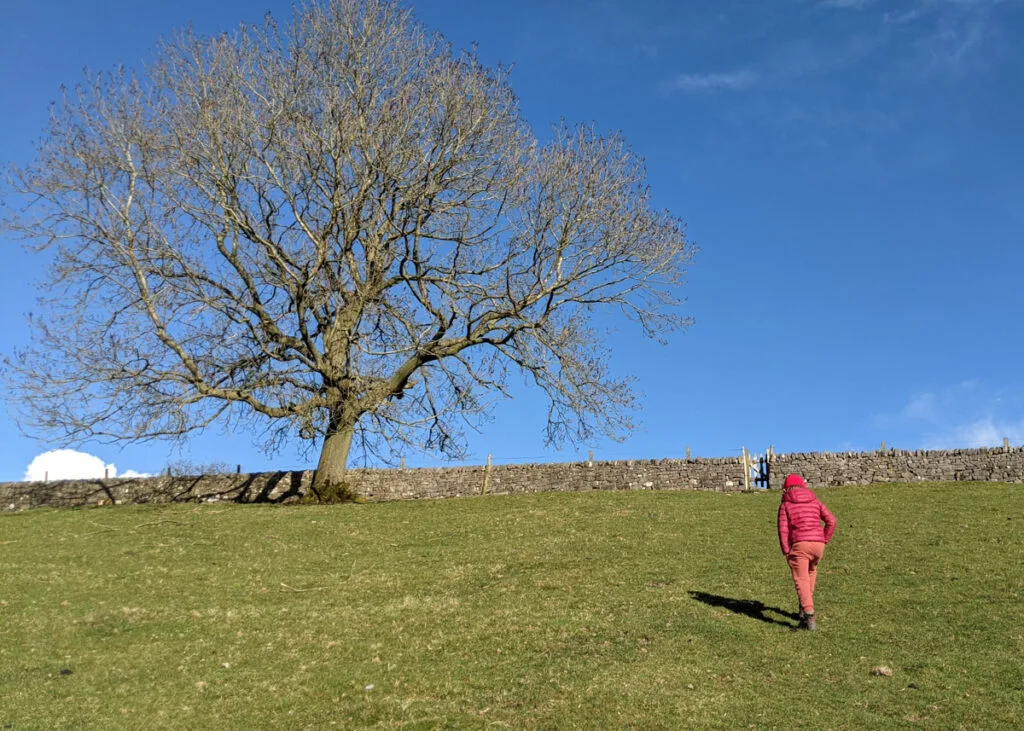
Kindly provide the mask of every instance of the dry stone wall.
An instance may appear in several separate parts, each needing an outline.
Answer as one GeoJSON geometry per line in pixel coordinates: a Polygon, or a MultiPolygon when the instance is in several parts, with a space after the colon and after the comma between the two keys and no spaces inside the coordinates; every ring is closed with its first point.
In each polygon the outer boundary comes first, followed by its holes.
{"type": "Polygon", "coordinates": [[[242,502],[284,502],[300,498],[309,488],[313,472],[281,472],[249,474],[72,480],[41,482],[0,483],[0,511],[15,511],[38,507],[74,507],[91,505],[229,501],[242,502]]]}
{"type": "MultiPolygon", "coordinates": [[[[350,484],[368,500],[395,500],[456,497],[486,494],[517,494],[558,491],[627,490],[691,490],[732,491],[744,488],[743,467],[739,458],[695,458],[571,463],[525,464],[440,468],[350,470],[350,484]]],[[[69,507],[106,504],[231,501],[240,502],[288,502],[300,499],[311,487],[313,471],[252,473],[248,474],[10,483],[0,483],[0,511],[16,511],[36,507],[69,507]]],[[[975,481],[1024,482],[1024,446],[1012,448],[844,453],[797,453],[776,455],[771,466],[771,487],[779,488],[786,473],[795,472],[802,475],[813,488],[891,482],[936,481],[975,481]]]]}
{"type": "Polygon", "coordinates": [[[371,499],[407,499],[464,496],[484,494],[513,494],[558,491],[625,490],[701,490],[726,491],[743,489],[742,467],[738,459],[712,459],[678,460],[663,459],[602,462],[536,464],[517,464],[471,467],[392,470],[358,470],[352,472],[351,482],[360,493],[371,499]]]}
{"type": "Polygon", "coordinates": [[[802,475],[810,486],[838,486],[893,482],[937,481],[989,481],[1019,483],[1024,482],[1024,446],[977,449],[859,452],[841,453],[798,453],[777,455],[772,465],[772,487],[780,487],[785,474],[792,472],[802,475]]]}
{"type": "MultiPolygon", "coordinates": [[[[348,472],[349,483],[367,500],[424,499],[496,494],[572,491],[645,489],[656,490],[738,490],[743,488],[742,467],[738,459],[670,460],[665,459],[551,464],[523,464],[438,468],[394,469],[353,469],[348,472]]],[[[183,477],[126,478],[40,482],[0,483],[0,511],[16,511],[36,507],[65,507],[112,504],[179,502],[288,502],[301,499],[311,487],[314,471],[281,472],[183,477]]]]}

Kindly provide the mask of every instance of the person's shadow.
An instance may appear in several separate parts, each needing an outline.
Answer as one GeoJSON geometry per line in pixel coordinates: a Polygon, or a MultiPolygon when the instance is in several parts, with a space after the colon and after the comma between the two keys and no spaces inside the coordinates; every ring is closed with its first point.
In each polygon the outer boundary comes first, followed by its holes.
{"type": "Polygon", "coordinates": [[[798,626],[766,615],[769,612],[798,622],[800,618],[798,614],[785,611],[776,607],[769,607],[759,600],[735,599],[706,593],[699,591],[690,591],[691,598],[714,607],[720,607],[739,614],[764,622],[777,624],[794,630],[798,626]]]}

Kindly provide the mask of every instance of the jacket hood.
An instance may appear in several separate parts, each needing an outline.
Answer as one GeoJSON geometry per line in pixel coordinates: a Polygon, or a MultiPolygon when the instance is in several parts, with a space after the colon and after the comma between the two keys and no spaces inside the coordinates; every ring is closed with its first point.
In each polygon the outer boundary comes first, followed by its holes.
{"type": "Polygon", "coordinates": [[[783,488],[800,487],[807,487],[805,480],[798,474],[792,473],[787,475],[784,481],[783,488]]]}
{"type": "Polygon", "coordinates": [[[792,487],[783,493],[782,501],[790,503],[808,503],[816,500],[816,496],[809,488],[803,487],[792,487]]]}

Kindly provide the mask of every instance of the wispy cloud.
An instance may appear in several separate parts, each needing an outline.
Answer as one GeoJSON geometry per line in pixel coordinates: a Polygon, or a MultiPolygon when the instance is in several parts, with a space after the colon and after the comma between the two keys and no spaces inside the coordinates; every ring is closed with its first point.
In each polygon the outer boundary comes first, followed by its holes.
{"type": "Polygon", "coordinates": [[[973,18],[958,22],[947,22],[942,24],[931,33],[917,42],[923,64],[922,70],[929,74],[944,73],[960,76],[972,71],[984,69],[990,62],[991,54],[999,44],[1000,32],[997,25],[987,18],[973,18]]]}
{"type": "Polygon", "coordinates": [[[822,0],[817,4],[821,7],[844,9],[861,9],[868,5],[873,0],[822,0]]]}
{"type": "Polygon", "coordinates": [[[920,392],[912,396],[902,408],[893,413],[880,415],[875,419],[876,427],[896,436],[908,447],[936,449],[1001,446],[1005,438],[1015,445],[1024,444],[1024,395],[1003,389],[994,391],[978,380],[968,380],[946,387],[920,392]]]}
{"type": "Polygon", "coordinates": [[[759,82],[759,75],[751,69],[740,69],[734,71],[724,72],[694,73],[680,74],[665,85],[669,91],[697,92],[728,91],[740,91],[754,87],[759,82]]]}
{"type": "Polygon", "coordinates": [[[955,78],[984,70],[1011,46],[1002,36],[1003,8],[1024,5],[1024,0],[905,0],[901,3],[886,4],[884,11],[872,0],[817,0],[815,7],[839,10],[859,10],[857,23],[821,24],[821,33],[787,38],[781,34],[767,54],[731,69],[681,73],[663,85],[669,92],[702,93],[721,91],[741,92],[765,89],[801,89],[795,82],[814,77],[832,77],[844,72],[867,70],[882,83],[911,83],[923,76],[943,75],[955,78]]]}
{"type": "Polygon", "coordinates": [[[903,29],[897,37],[900,41],[910,40],[910,47],[915,51],[917,68],[926,75],[947,74],[957,77],[973,72],[984,70],[1003,53],[1007,45],[1003,40],[1001,27],[1003,18],[1000,6],[1021,5],[1021,0],[913,0],[901,8],[886,11],[882,17],[887,26],[903,29]]]}
{"type": "Polygon", "coordinates": [[[796,39],[779,44],[769,56],[755,63],[730,70],[679,74],[665,85],[668,90],[678,92],[747,91],[752,90],[796,88],[801,81],[814,77],[820,77],[852,67],[875,50],[877,46],[876,40],[862,33],[854,33],[838,42],[831,43],[827,47],[816,39],[796,39]]]}
{"type": "Polygon", "coordinates": [[[1012,446],[1024,445],[1024,419],[1017,421],[1002,421],[991,418],[984,418],[970,423],[958,426],[945,433],[927,436],[922,445],[924,449],[943,449],[993,447],[1002,446],[1006,438],[1012,446]]]}
{"type": "Polygon", "coordinates": [[[912,7],[897,11],[888,11],[883,14],[883,22],[888,25],[902,25],[910,23],[921,17],[924,13],[921,7],[912,7]]]}

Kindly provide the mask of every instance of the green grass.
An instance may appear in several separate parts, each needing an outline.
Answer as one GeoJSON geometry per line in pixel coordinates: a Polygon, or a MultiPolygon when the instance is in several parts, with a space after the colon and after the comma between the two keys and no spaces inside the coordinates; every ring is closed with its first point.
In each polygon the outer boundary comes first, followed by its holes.
{"type": "Polygon", "coordinates": [[[817,603],[820,631],[810,634],[789,629],[797,600],[773,530],[779,495],[629,492],[543,495],[331,506],[179,505],[36,511],[0,516],[0,728],[618,728],[879,728],[990,729],[1024,727],[1024,487],[961,483],[819,490],[840,523],[820,569],[817,603]],[[870,674],[879,664],[893,668],[892,678],[870,674]],[[759,620],[756,601],[768,607],[759,620]]]}

